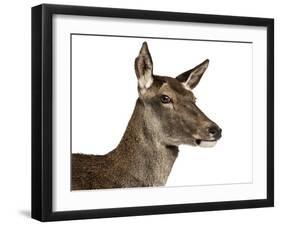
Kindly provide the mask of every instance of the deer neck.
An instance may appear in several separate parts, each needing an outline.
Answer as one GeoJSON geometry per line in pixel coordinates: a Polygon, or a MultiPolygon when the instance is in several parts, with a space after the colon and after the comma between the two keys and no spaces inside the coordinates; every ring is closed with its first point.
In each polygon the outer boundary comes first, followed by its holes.
{"type": "Polygon", "coordinates": [[[149,119],[143,103],[140,99],[138,99],[132,116],[129,122],[126,130],[118,146],[115,150],[115,152],[118,156],[119,165],[123,168],[133,177],[139,181],[145,186],[158,186],[165,185],[175,160],[176,160],[178,153],[178,147],[169,145],[162,144],[159,140],[158,133],[153,127],[153,122],[149,119]]]}

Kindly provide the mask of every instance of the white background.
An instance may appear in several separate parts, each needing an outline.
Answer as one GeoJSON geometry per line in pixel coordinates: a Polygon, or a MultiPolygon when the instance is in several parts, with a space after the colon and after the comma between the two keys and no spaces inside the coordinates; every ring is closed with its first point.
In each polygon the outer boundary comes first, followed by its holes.
{"type": "MultiPolygon", "coordinates": [[[[40,3],[37,1],[31,1],[27,2],[17,1],[9,3],[2,3],[1,24],[1,72],[0,93],[1,109],[0,128],[2,157],[0,161],[1,173],[1,224],[6,225],[13,225],[17,223],[21,225],[28,224],[37,224],[37,222],[28,218],[30,211],[30,6],[40,3]]],[[[275,17],[276,37],[276,63],[279,59],[280,45],[277,40],[281,38],[280,29],[280,18],[277,4],[272,1],[253,2],[237,1],[239,0],[229,2],[219,1],[206,2],[202,1],[186,2],[181,2],[175,0],[169,3],[146,1],[107,1],[106,3],[102,1],[48,1],[51,3],[59,3],[78,4],[115,7],[148,9],[202,13],[223,14],[268,17],[275,17]]],[[[134,217],[128,218],[76,221],[71,222],[55,223],[65,225],[74,224],[84,225],[88,224],[105,225],[125,225],[162,224],[166,225],[177,224],[205,225],[206,223],[220,225],[240,225],[245,224],[264,225],[271,221],[272,225],[276,224],[280,210],[280,196],[277,192],[276,197],[276,208],[241,210],[198,213],[181,214],[158,216],[134,217]]],[[[280,190],[280,168],[276,160],[276,191],[280,190]]],[[[276,117],[276,138],[280,133],[280,119],[276,117]]],[[[276,103],[280,101],[280,91],[276,91],[276,103]]],[[[276,65],[276,75],[281,74],[280,66],[276,65]]],[[[276,140],[276,150],[280,149],[280,141],[276,140]]],[[[276,115],[280,114],[280,107],[276,105],[276,115]]],[[[280,154],[276,151],[276,159],[280,159],[280,154]]],[[[276,84],[280,83],[279,78],[276,76],[276,84]]]]}
{"type": "MultiPolygon", "coordinates": [[[[54,33],[53,71],[54,93],[53,174],[54,179],[53,188],[53,209],[57,211],[79,209],[156,205],[175,203],[187,203],[265,198],[265,136],[265,86],[266,82],[265,75],[265,30],[260,28],[247,29],[239,26],[221,26],[205,24],[196,25],[185,23],[150,22],[139,20],[129,21],[121,19],[108,19],[67,16],[54,16],[54,33]],[[70,116],[70,72],[69,67],[70,51],[69,44],[70,32],[86,33],[134,35],[220,40],[253,41],[254,58],[252,62],[252,46],[247,44],[208,42],[196,42],[147,39],[154,55],[155,73],[165,74],[180,73],[178,67],[190,68],[207,57],[211,58],[214,66],[209,69],[210,76],[205,75],[196,91],[199,105],[214,107],[208,114],[211,118],[218,117],[218,123],[224,125],[224,139],[211,151],[184,146],[180,158],[166,187],[162,188],[123,189],[119,190],[113,189],[90,191],[70,192],[69,126],[70,116]],[[252,102],[251,95],[253,91],[254,154],[252,159],[252,102]],[[252,64],[255,76],[252,84],[252,64]],[[174,187],[180,185],[198,185],[185,187],[174,187]],[[195,149],[192,156],[188,153],[195,149]],[[217,186],[202,186],[210,184],[217,186]]],[[[79,37],[73,36],[73,63],[73,151],[89,151],[99,153],[112,149],[123,133],[132,110],[128,106],[137,99],[131,94],[129,99],[127,92],[136,87],[136,81],[129,79],[128,75],[135,77],[132,62],[139,51],[142,40],[135,39],[115,38],[115,42],[107,38],[79,37]],[[117,98],[118,109],[112,105],[112,95],[117,98]]]]}
{"type": "MultiPolygon", "coordinates": [[[[192,68],[207,58],[211,59],[209,66],[198,86],[194,89],[194,93],[197,98],[197,104],[206,115],[223,129],[223,137],[214,148],[203,148],[187,146],[180,146],[180,153],[171,173],[166,186],[242,183],[252,183],[252,71],[252,44],[246,43],[233,43],[179,40],[175,41],[144,38],[104,37],[73,35],[72,41],[72,152],[78,152],[96,154],[104,154],[114,149],[121,139],[134,108],[137,97],[137,80],[134,69],[134,61],[144,40],[148,42],[154,65],[154,73],[158,75],[168,75],[173,77],[192,68]]],[[[240,38],[231,36],[235,40],[240,38]]]]}

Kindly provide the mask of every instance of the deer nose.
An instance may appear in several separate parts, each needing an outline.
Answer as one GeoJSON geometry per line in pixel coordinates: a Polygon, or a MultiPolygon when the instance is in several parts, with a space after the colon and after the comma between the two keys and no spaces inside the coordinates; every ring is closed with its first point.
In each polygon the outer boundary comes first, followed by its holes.
{"type": "Polygon", "coordinates": [[[221,137],[221,132],[222,132],[221,128],[220,128],[217,126],[212,126],[208,128],[209,135],[210,135],[215,138],[218,139],[221,137]]]}

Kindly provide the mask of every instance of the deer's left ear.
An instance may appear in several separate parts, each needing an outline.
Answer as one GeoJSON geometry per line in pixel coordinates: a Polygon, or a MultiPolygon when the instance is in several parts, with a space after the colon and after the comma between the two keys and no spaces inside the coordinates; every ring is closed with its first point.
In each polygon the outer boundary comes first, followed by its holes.
{"type": "Polygon", "coordinates": [[[208,58],[207,60],[206,60],[192,69],[183,73],[176,77],[177,80],[184,84],[184,86],[188,89],[193,89],[199,82],[202,76],[206,70],[208,66],[209,62],[208,58]]]}
{"type": "Polygon", "coordinates": [[[145,91],[152,85],[153,81],[153,64],[151,56],[149,51],[148,46],[146,42],[145,41],[142,45],[141,49],[138,56],[135,60],[135,71],[138,79],[138,83],[139,89],[143,92],[145,91]]]}

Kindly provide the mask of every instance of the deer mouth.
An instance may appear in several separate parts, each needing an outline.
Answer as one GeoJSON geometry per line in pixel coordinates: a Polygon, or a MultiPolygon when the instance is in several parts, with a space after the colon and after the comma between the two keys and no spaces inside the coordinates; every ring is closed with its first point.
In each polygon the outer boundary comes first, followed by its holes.
{"type": "Polygon", "coordinates": [[[195,142],[197,146],[204,147],[214,147],[216,145],[217,141],[218,140],[206,140],[196,139],[195,142]]]}

